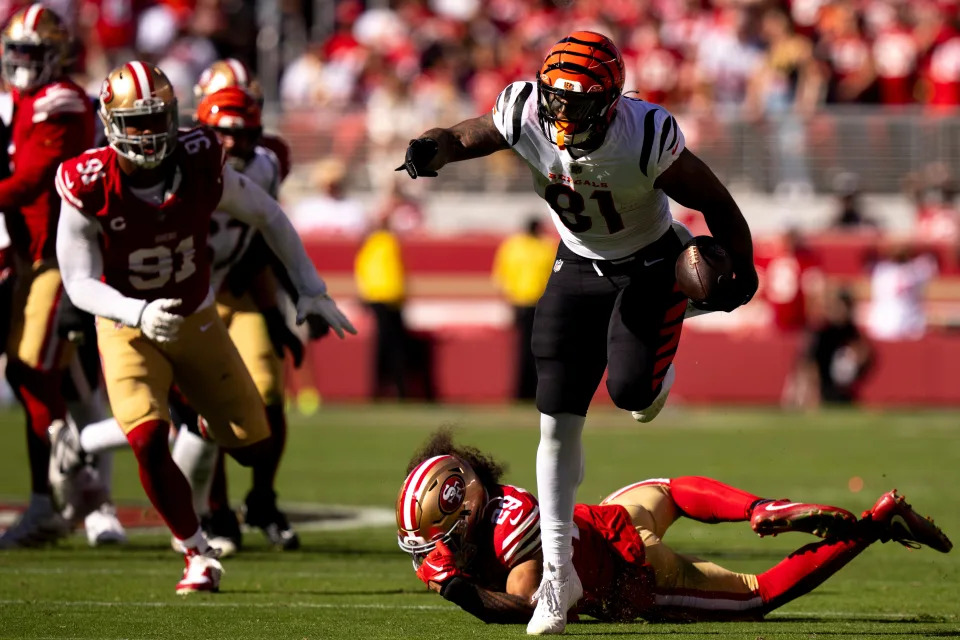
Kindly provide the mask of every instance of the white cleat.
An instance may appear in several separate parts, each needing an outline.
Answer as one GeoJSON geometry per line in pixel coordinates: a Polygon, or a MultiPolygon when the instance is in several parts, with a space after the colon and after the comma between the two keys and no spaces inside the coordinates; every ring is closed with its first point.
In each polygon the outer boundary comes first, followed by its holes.
{"type": "Polygon", "coordinates": [[[176,592],[179,596],[199,592],[217,592],[223,572],[223,567],[217,559],[219,553],[211,548],[202,553],[191,549],[185,556],[186,565],[182,579],[177,583],[176,592]]]}
{"type": "Polygon", "coordinates": [[[635,411],[631,412],[634,419],[642,423],[649,423],[657,417],[665,405],[676,376],[675,371],[675,366],[671,363],[667,370],[661,386],[661,390],[650,406],[640,411],[635,411]]]}
{"type": "Polygon", "coordinates": [[[71,530],[69,523],[55,509],[50,498],[46,496],[38,498],[32,498],[27,510],[22,513],[18,521],[0,536],[0,549],[38,547],[68,536],[71,530]]]}
{"type": "Polygon", "coordinates": [[[124,528],[118,519],[114,505],[108,502],[104,502],[98,508],[87,515],[84,520],[85,529],[88,542],[91,547],[118,544],[126,544],[127,536],[124,528]]]}
{"type": "Polygon", "coordinates": [[[562,634],[565,630],[568,610],[575,606],[583,595],[583,587],[572,563],[564,568],[558,569],[549,564],[545,565],[545,572],[540,586],[532,598],[537,603],[535,610],[526,630],[527,635],[562,634]]]}

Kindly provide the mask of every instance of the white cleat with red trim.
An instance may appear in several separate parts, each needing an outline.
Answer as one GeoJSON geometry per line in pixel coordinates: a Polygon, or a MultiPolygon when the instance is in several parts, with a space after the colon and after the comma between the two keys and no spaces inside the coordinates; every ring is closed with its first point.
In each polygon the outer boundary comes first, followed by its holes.
{"type": "Polygon", "coordinates": [[[217,558],[219,554],[214,548],[209,548],[204,552],[200,552],[195,549],[188,550],[185,555],[186,566],[182,578],[177,584],[176,591],[177,595],[186,595],[197,592],[218,592],[223,569],[217,558]]]}

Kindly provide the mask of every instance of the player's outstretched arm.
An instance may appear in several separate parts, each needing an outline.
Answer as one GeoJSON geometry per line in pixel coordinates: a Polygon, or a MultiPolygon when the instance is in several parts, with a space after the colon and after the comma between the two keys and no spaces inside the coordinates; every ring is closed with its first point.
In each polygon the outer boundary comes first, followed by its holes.
{"type": "Polygon", "coordinates": [[[729,301],[721,309],[728,311],[748,302],[757,290],[758,279],[753,259],[753,244],[750,230],[739,208],[729,192],[707,165],[688,149],[683,149],[678,158],[655,180],[654,187],[661,189],[671,198],[683,206],[701,212],[713,236],[732,254],[736,286],[729,301]]]}
{"type": "Polygon", "coordinates": [[[449,128],[436,128],[426,131],[419,137],[411,141],[407,149],[404,163],[397,170],[406,170],[411,178],[436,176],[438,170],[448,163],[486,156],[501,150],[510,149],[509,145],[494,123],[492,113],[466,120],[449,128]]]}
{"type": "Polygon", "coordinates": [[[269,246],[283,263],[298,292],[297,310],[298,322],[303,322],[312,312],[321,315],[341,339],[345,332],[356,334],[356,329],[327,294],[325,284],[318,274],[303,245],[301,239],[278,203],[256,184],[234,170],[226,164],[222,171],[223,193],[218,208],[259,230],[269,246]]]}
{"type": "Polygon", "coordinates": [[[534,612],[534,606],[528,598],[501,592],[496,592],[479,586],[462,577],[456,577],[447,581],[441,588],[440,593],[446,599],[461,607],[462,609],[486,623],[501,624],[526,624],[534,612]]]}

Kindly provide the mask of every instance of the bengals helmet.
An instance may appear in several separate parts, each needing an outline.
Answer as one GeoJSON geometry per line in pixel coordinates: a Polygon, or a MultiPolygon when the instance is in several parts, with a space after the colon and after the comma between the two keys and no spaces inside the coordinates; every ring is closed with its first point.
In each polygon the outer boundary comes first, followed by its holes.
{"type": "Polygon", "coordinates": [[[261,115],[261,108],[256,98],[244,89],[236,87],[228,87],[206,95],[197,107],[196,121],[213,129],[222,143],[227,156],[227,160],[235,169],[242,171],[253,157],[262,132],[261,115]]]}
{"type": "Polygon", "coordinates": [[[588,139],[593,143],[605,133],[612,119],[624,85],[624,65],[620,52],[608,37],[591,31],[576,31],[555,44],[546,57],[538,75],[538,115],[543,134],[560,148],[582,146],[588,139]]]}
{"type": "Polygon", "coordinates": [[[262,107],[264,98],[259,83],[245,64],[234,58],[227,58],[215,62],[202,72],[197,83],[194,87],[194,93],[197,100],[227,87],[237,87],[248,90],[262,107]]]}
{"type": "Polygon", "coordinates": [[[156,66],[140,61],[132,61],[113,70],[102,83],[99,97],[100,105],[99,112],[109,144],[117,153],[144,168],[156,167],[175,150],[178,137],[178,103],[173,87],[166,75],[156,66]]]}
{"type": "Polygon", "coordinates": [[[70,49],[70,36],[63,22],[57,14],[37,2],[20,9],[11,18],[2,32],[2,76],[10,86],[22,91],[31,91],[51,82],[59,76],[67,62],[70,49]]]}
{"type": "Polygon", "coordinates": [[[399,547],[413,557],[414,566],[418,567],[441,540],[463,559],[468,560],[475,549],[468,541],[468,537],[479,520],[486,501],[486,491],[477,475],[466,461],[452,455],[443,455],[430,458],[419,464],[407,477],[400,490],[396,504],[399,547]]]}

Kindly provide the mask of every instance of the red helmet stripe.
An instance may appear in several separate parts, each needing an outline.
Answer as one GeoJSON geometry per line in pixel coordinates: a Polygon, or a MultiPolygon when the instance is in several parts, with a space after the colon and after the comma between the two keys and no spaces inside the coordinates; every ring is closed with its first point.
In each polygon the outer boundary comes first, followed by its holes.
{"type": "Polygon", "coordinates": [[[245,64],[234,58],[227,58],[225,61],[233,73],[236,84],[241,87],[247,87],[249,83],[249,76],[245,64]]]}
{"type": "Polygon", "coordinates": [[[133,76],[138,99],[151,96],[154,88],[151,75],[142,61],[133,61],[125,65],[133,76]]]}
{"type": "Polygon", "coordinates": [[[430,470],[445,459],[452,457],[448,455],[442,455],[427,459],[410,473],[402,491],[404,495],[402,509],[404,529],[410,531],[417,527],[416,519],[417,495],[422,489],[430,470]]]}
{"type": "Polygon", "coordinates": [[[37,27],[44,10],[43,6],[39,3],[35,3],[28,8],[24,16],[23,22],[25,30],[29,33],[34,33],[37,27]]]}

